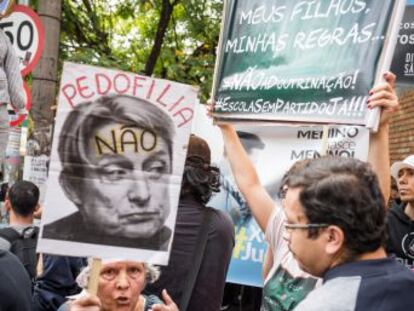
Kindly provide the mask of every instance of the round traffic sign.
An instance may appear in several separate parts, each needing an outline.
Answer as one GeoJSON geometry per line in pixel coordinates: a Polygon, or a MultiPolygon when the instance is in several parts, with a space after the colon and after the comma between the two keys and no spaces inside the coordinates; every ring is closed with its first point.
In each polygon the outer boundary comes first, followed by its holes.
{"type": "Polygon", "coordinates": [[[45,37],[44,30],[39,17],[32,9],[27,6],[21,5],[15,5],[13,13],[7,17],[0,20],[0,27],[9,38],[12,43],[17,55],[19,59],[21,74],[24,76],[31,72],[39,60],[44,46],[44,39],[45,37]]]}

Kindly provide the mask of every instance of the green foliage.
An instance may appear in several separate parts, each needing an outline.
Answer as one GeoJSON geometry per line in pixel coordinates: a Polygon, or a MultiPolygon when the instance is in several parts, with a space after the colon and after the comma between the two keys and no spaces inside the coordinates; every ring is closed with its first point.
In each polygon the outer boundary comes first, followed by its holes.
{"type": "MultiPolygon", "coordinates": [[[[152,49],[154,42],[164,0],[126,0],[122,1],[108,0],[63,0],[63,12],[61,40],[61,59],[81,63],[121,69],[138,73],[142,73],[152,49]]],[[[222,8],[222,0],[169,0],[174,7],[173,12],[166,31],[161,51],[154,70],[153,76],[199,86],[202,91],[202,100],[206,100],[210,93],[215,61],[215,50],[218,42],[222,8]]]]}

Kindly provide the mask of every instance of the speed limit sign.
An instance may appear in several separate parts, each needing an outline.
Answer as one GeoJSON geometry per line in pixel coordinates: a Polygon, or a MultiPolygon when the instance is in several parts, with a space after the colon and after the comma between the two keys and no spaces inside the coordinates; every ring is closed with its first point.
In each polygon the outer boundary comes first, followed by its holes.
{"type": "Polygon", "coordinates": [[[39,60],[44,46],[44,39],[45,37],[44,30],[39,17],[32,9],[27,6],[21,5],[15,5],[13,13],[7,17],[0,20],[0,27],[8,37],[12,43],[19,60],[21,73],[24,76],[28,74],[34,67],[39,60]]]}

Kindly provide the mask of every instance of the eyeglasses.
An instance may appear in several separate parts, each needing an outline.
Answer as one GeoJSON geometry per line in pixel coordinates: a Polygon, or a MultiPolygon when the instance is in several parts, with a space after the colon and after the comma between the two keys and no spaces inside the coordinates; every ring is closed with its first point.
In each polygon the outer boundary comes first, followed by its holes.
{"type": "Polygon", "coordinates": [[[295,229],[302,229],[306,230],[313,229],[325,228],[329,226],[329,224],[311,224],[313,223],[307,224],[294,224],[284,223],[284,225],[285,231],[290,232],[295,229]]]}

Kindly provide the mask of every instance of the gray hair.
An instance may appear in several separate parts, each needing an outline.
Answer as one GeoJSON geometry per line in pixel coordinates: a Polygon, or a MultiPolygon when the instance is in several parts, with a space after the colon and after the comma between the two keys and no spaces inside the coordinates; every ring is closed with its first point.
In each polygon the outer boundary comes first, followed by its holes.
{"type": "MultiPolygon", "coordinates": [[[[153,283],[158,280],[158,279],[160,275],[160,270],[158,266],[155,266],[151,264],[145,263],[143,263],[145,270],[145,280],[146,284],[151,283],[149,284],[153,283]]],[[[76,280],[77,284],[82,288],[86,288],[88,284],[91,269],[92,265],[92,259],[88,257],[88,264],[80,273],[77,277],[76,280]]],[[[103,260],[103,264],[120,261],[124,261],[122,260],[110,259],[112,260],[103,260]]]]}

